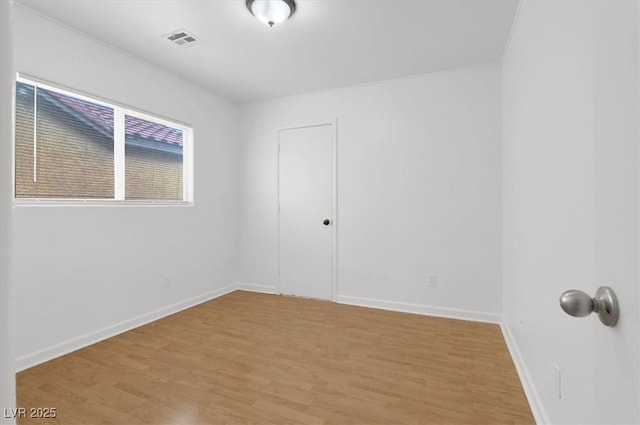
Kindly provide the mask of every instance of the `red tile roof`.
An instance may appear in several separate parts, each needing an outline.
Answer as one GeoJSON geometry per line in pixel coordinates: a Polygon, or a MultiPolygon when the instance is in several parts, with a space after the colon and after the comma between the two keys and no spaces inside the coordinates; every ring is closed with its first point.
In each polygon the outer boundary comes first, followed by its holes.
{"type": "MultiPolygon", "coordinates": [[[[125,115],[125,135],[130,136],[139,137],[151,141],[159,142],[179,146],[183,146],[183,131],[161,124],[128,115],[125,115]]],[[[114,120],[113,121],[114,114],[111,108],[100,105],[62,94],[47,90],[46,93],[53,97],[57,100],[109,134],[113,134],[114,120]]]]}

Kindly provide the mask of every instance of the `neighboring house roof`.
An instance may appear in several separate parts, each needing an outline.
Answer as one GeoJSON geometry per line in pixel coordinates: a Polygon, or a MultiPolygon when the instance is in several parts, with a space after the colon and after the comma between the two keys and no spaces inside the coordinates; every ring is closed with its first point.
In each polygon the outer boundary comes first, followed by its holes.
{"type": "MultiPolygon", "coordinates": [[[[183,141],[183,134],[182,130],[128,115],[125,115],[125,143],[130,146],[173,154],[182,155],[183,141]]],[[[114,122],[114,112],[112,108],[104,106],[45,89],[38,88],[38,97],[44,99],[54,106],[72,117],[111,139],[113,138],[114,122]]],[[[18,88],[25,90],[33,90],[33,85],[26,83],[18,82],[18,88]]]]}
{"type": "MultiPolygon", "coordinates": [[[[179,146],[183,146],[183,136],[182,131],[171,127],[131,116],[125,116],[125,135],[158,142],[179,146]]],[[[47,90],[46,93],[103,129],[109,134],[113,134],[113,109],[47,90]]]]}

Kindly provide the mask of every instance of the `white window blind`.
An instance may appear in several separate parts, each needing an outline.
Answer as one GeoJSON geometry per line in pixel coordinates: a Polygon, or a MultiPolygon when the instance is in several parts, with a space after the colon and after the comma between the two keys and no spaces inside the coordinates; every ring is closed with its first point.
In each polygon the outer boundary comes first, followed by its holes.
{"type": "Polygon", "coordinates": [[[113,168],[114,162],[113,109],[24,83],[18,81],[16,89],[16,196],[30,198],[114,198],[114,181],[113,168]]]}
{"type": "Polygon", "coordinates": [[[187,201],[186,173],[185,148],[190,136],[190,128],[155,117],[64,91],[41,86],[37,83],[21,79],[16,84],[15,194],[17,199],[58,199],[160,201],[187,201]]]}
{"type": "Polygon", "coordinates": [[[184,135],[182,130],[146,120],[129,115],[125,115],[125,193],[126,199],[161,199],[178,200],[183,198],[183,143],[184,135]]]}

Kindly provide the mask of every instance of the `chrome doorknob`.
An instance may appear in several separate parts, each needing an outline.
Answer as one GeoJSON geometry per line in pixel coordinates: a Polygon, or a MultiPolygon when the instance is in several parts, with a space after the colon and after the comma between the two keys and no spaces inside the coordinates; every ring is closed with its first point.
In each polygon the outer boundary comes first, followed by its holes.
{"type": "Polygon", "coordinates": [[[584,317],[593,312],[597,313],[602,323],[606,326],[615,326],[617,322],[619,314],[619,307],[616,295],[612,289],[608,287],[600,287],[593,298],[584,292],[577,290],[569,290],[564,292],[560,297],[560,307],[568,314],[575,317],[584,317]]]}
{"type": "Polygon", "coordinates": [[[594,299],[584,292],[579,290],[568,290],[563,293],[560,298],[560,304],[562,309],[568,314],[575,317],[585,317],[592,313],[596,308],[596,304],[594,299]]]}

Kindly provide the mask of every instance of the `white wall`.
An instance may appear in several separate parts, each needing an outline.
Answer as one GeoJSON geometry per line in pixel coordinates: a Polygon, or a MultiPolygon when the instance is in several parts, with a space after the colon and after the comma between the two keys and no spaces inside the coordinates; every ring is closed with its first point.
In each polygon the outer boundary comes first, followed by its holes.
{"type": "Polygon", "coordinates": [[[19,367],[24,367],[153,317],[153,311],[170,312],[171,306],[196,297],[205,298],[233,283],[236,266],[237,237],[237,107],[214,94],[68,29],[20,7],[15,7],[15,70],[36,77],[193,125],[195,138],[195,207],[36,207],[20,206],[15,208],[14,232],[15,300],[19,330],[16,344],[19,367]],[[163,289],[164,275],[170,275],[172,287],[163,289]]]}
{"type": "Polygon", "coordinates": [[[583,424],[638,423],[639,378],[638,279],[638,6],[637,2],[525,2],[521,6],[503,65],[503,175],[504,325],[523,372],[528,375],[529,395],[539,422],[583,424]],[[558,307],[558,297],[566,289],[577,288],[593,294],[600,285],[612,285],[621,300],[621,317],[617,328],[604,328],[595,316],[579,319],[569,317],[558,307]],[[558,397],[555,365],[561,369],[562,398],[558,397]]]}
{"type": "Polygon", "coordinates": [[[15,394],[15,329],[14,325],[13,288],[10,271],[12,219],[11,198],[13,133],[12,116],[12,109],[13,89],[11,16],[12,1],[0,1],[0,8],[0,409],[3,413],[0,417],[0,423],[4,425],[15,423],[15,418],[5,418],[4,409],[16,408],[15,394]]]}
{"type": "Polygon", "coordinates": [[[501,291],[501,241],[500,68],[497,64],[430,74],[411,78],[243,105],[241,109],[241,235],[240,280],[272,291],[277,289],[277,128],[337,119],[338,167],[338,301],[489,320],[499,320],[501,291]],[[441,282],[437,288],[427,287],[427,275],[438,274],[441,282]]]}
{"type": "MultiPolygon", "coordinates": [[[[190,208],[98,207],[16,207],[13,216],[13,265],[19,367],[25,367],[104,336],[188,302],[225,291],[235,279],[271,292],[277,289],[277,128],[338,119],[338,301],[485,320],[498,320],[504,309],[505,331],[526,374],[534,409],[540,421],[558,423],[639,423],[638,276],[639,272],[638,93],[638,5],[634,2],[523,2],[502,68],[494,64],[245,105],[240,110],[220,97],[16,6],[14,10],[15,70],[194,125],[196,141],[196,205],[190,208]],[[601,283],[614,286],[623,305],[619,327],[603,328],[595,317],[576,319],[565,316],[556,303],[563,290],[576,287],[592,294],[601,283]],[[558,399],[554,364],[562,370],[562,399],[558,399]],[[439,287],[426,287],[428,274],[439,275],[439,287]],[[164,275],[170,276],[174,286],[163,290],[164,275]]],[[[11,314],[7,268],[2,266],[2,391],[2,407],[12,403],[12,345],[6,315],[11,314]]],[[[10,217],[7,204],[0,204],[2,246],[0,262],[6,267],[10,217]]],[[[2,96],[2,140],[11,140],[7,96],[2,96]]],[[[0,170],[6,190],[9,143],[2,142],[0,170]]],[[[2,37],[2,75],[8,72],[6,37],[2,37]]],[[[6,33],[7,2],[0,2],[1,29],[6,33]]]]}

